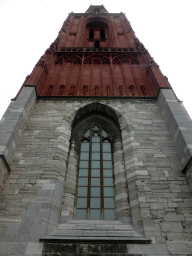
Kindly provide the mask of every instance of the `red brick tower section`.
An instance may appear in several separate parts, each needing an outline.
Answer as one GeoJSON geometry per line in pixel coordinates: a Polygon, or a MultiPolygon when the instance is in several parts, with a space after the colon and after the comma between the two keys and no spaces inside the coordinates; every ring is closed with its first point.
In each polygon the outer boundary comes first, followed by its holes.
{"type": "Polygon", "coordinates": [[[37,90],[37,96],[67,96],[74,97],[81,96],[90,96],[99,97],[103,96],[134,97],[156,97],[160,88],[170,88],[170,84],[162,74],[159,68],[143,45],[136,37],[134,32],[129,22],[123,13],[117,14],[109,14],[103,6],[92,6],[84,13],[71,13],[63,25],[56,40],[39,60],[30,76],[25,80],[25,85],[35,85],[37,90]]]}

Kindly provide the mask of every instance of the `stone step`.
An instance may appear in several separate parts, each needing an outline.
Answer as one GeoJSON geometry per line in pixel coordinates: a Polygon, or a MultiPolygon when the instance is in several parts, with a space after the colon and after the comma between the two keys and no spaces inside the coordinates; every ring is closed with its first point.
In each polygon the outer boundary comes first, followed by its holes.
{"type": "Polygon", "coordinates": [[[59,230],[63,229],[66,230],[114,230],[133,231],[133,229],[132,225],[125,225],[109,224],[105,225],[99,224],[90,224],[86,223],[79,224],[79,223],[77,224],[60,224],[58,227],[59,230]]]}
{"type": "Polygon", "coordinates": [[[124,231],[120,230],[116,231],[110,231],[104,230],[106,231],[100,230],[67,230],[59,229],[61,230],[57,230],[50,234],[51,236],[64,237],[85,237],[122,237],[141,237],[141,235],[133,231],[124,231]]]}

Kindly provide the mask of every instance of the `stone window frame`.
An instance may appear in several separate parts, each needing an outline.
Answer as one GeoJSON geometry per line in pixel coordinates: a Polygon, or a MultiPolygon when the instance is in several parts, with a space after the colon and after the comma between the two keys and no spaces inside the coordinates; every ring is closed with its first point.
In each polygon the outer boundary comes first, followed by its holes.
{"type": "MultiPolygon", "coordinates": [[[[148,228],[143,221],[138,190],[138,185],[143,184],[150,178],[148,172],[143,167],[142,162],[138,161],[137,154],[137,150],[139,150],[139,143],[136,143],[135,139],[135,128],[131,123],[128,117],[124,116],[123,111],[119,111],[115,104],[110,107],[110,101],[100,103],[100,101],[95,101],[88,103],[87,101],[79,107],[74,109],[69,115],[68,119],[63,118],[63,124],[68,130],[63,129],[59,130],[59,136],[63,136],[65,139],[66,131],[68,135],[67,144],[69,141],[69,147],[59,147],[59,150],[55,152],[55,157],[62,158],[65,162],[61,163],[61,167],[64,180],[57,181],[50,192],[50,201],[52,206],[48,221],[47,234],[51,234],[51,237],[58,232],[60,233],[60,229],[57,230],[58,226],[65,228],[65,225],[59,225],[62,224],[70,225],[76,223],[73,218],[74,204],[74,187],[76,183],[76,167],[75,163],[77,160],[77,150],[75,150],[76,143],[75,142],[71,132],[77,123],[78,125],[84,117],[93,114],[106,116],[108,120],[112,120],[116,127],[115,131],[120,133],[120,141],[117,140],[114,145],[116,149],[114,153],[115,171],[119,176],[116,182],[120,185],[123,183],[125,190],[119,193],[117,199],[129,199],[129,206],[127,209],[127,203],[123,210],[128,211],[128,217],[124,216],[118,219],[118,222],[110,221],[115,225],[121,223],[132,226],[134,231],[143,236],[150,237],[153,232],[156,232],[156,227],[148,229],[148,228]],[[66,148],[68,156],[67,156],[65,151],[66,148]],[[120,177],[122,173],[124,176],[120,177]]],[[[92,222],[86,220],[82,223],[89,226],[92,222]]],[[[56,165],[55,168],[58,168],[58,161],[56,165]]]]}
{"type": "Polygon", "coordinates": [[[70,219],[74,219],[75,195],[76,191],[76,187],[78,175],[78,162],[80,150],[80,143],[84,132],[94,123],[100,124],[103,128],[107,130],[111,136],[112,153],[114,161],[114,176],[115,184],[114,188],[115,196],[115,210],[116,220],[127,223],[131,223],[131,214],[128,196],[127,180],[126,179],[125,164],[123,152],[123,148],[120,129],[119,125],[116,120],[109,116],[101,112],[93,111],[92,113],[86,114],[79,119],[74,120],[72,125],[72,129],[68,159],[68,164],[64,192],[63,200],[61,210],[61,223],[62,221],[62,217],[70,219]]]}

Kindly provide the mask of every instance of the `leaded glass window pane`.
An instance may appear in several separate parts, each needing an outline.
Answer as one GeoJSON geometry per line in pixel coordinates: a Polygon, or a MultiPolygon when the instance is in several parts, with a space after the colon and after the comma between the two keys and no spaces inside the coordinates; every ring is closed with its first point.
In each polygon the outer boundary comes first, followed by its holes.
{"type": "Polygon", "coordinates": [[[104,187],[104,197],[113,197],[114,196],[113,191],[113,187],[104,187]]]}
{"type": "Polygon", "coordinates": [[[101,203],[100,198],[91,198],[90,201],[90,208],[101,208],[101,203]]]}
{"type": "Polygon", "coordinates": [[[89,161],[88,163],[88,161],[80,161],[80,166],[78,167],[83,168],[88,168],[89,161]]]}
{"type": "Polygon", "coordinates": [[[100,160],[100,153],[94,153],[96,152],[92,153],[92,160],[100,160]]]}
{"type": "Polygon", "coordinates": [[[87,186],[88,184],[88,178],[79,178],[78,185],[79,186],[87,186]]]}
{"type": "Polygon", "coordinates": [[[103,172],[103,177],[112,177],[113,176],[112,171],[112,169],[105,169],[103,172]]]}
{"type": "Polygon", "coordinates": [[[87,143],[83,142],[85,143],[81,143],[81,149],[82,153],[84,151],[89,151],[89,143],[85,142],[87,143]]]}
{"type": "Polygon", "coordinates": [[[91,177],[100,177],[100,169],[91,169],[91,177]]]}
{"type": "Polygon", "coordinates": [[[83,135],[86,137],[90,136],[90,130],[89,130],[83,135]]]}
{"type": "Polygon", "coordinates": [[[89,153],[83,153],[82,151],[80,158],[82,160],[89,160],[89,153]]]}
{"type": "Polygon", "coordinates": [[[114,208],[114,199],[112,198],[104,198],[104,208],[114,208]]]}
{"type": "Polygon", "coordinates": [[[100,152],[100,144],[98,143],[92,143],[92,151],[96,152],[100,152]]]}
{"type": "Polygon", "coordinates": [[[110,143],[103,143],[103,152],[111,152],[110,143]]]}
{"type": "Polygon", "coordinates": [[[91,163],[91,167],[94,168],[99,168],[100,166],[100,161],[92,161],[91,163]]]}
{"type": "Polygon", "coordinates": [[[91,197],[100,197],[100,187],[91,187],[91,197]]]}
{"type": "Polygon", "coordinates": [[[108,136],[107,132],[102,129],[102,133],[103,137],[107,137],[108,136]]]}
{"type": "Polygon", "coordinates": [[[112,162],[110,161],[103,161],[103,168],[112,168],[112,162]]]}
{"type": "Polygon", "coordinates": [[[87,208],[87,198],[78,198],[77,203],[77,208],[87,208]]]}
{"type": "Polygon", "coordinates": [[[101,218],[101,211],[97,209],[90,209],[90,220],[100,220],[101,218]]]}
{"type": "Polygon", "coordinates": [[[76,219],[79,220],[86,220],[86,216],[87,210],[85,209],[77,209],[76,212],[76,219]]]}
{"type": "Polygon", "coordinates": [[[114,220],[115,218],[115,214],[114,209],[104,209],[104,219],[107,220],[114,220]]]}
{"type": "Polygon", "coordinates": [[[103,181],[104,186],[113,186],[113,179],[111,178],[104,178],[103,181]]]}
{"type": "Polygon", "coordinates": [[[87,195],[87,187],[78,187],[78,189],[77,196],[79,197],[83,196],[81,197],[86,197],[87,195]]]}
{"type": "Polygon", "coordinates": [[[100,142],[100,138],[98,137],[93,137],[92,140],[92,142],[100,142]]]}
{"type": "Polygon", "coordinates": [[[100,178],[91,178],[91,186],[100,186],[100,178]]]}
{"type": "Polygon", "coordinates": [[[111,153],[103,153],[103,160],[112,160],[111,157],[111,153]]]}
{"type": "Polygon", "coordinates": [[[84,176],[84,177],[88,176],[88,169],[79,169],[79,176],[84,176]]]}

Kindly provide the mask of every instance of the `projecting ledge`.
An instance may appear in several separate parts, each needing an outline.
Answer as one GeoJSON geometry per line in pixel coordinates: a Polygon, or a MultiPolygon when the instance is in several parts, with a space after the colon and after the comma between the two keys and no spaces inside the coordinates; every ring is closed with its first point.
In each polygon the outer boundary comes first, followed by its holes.
{"type": "Polygon", "coordinates": [[[120,243],[127,244],[150,244],[151,242],[151,240],[150,239],[142,238],[136,238],[118,237],[120,238],[112,237],[73,237],[75,238],[68,237],[70,238],[65,237],[51,236],[47,236],[43,238],[40,238],[39,240],[40,242],[53,243],[85,243],[83,242],[90,243],[107,243],[110,241],[112,241],[114,243],[122,244],[120,243]]]}
{"type": "Polygon", "coordinates": [[[124,243],[150,243],[150,239],[147,239],[142,235],[136,232],[131,224],[124,224],[119,221],[115,220],[107,221],[97,220],[93,221],[87,220],[73,220],[67,223],[60,224],[57,229],[45,237],[40,239],[40,241],[45,241],[49,242],[51,241],[68,242],[72,241],[73,242],[79,241],[84,242],[84,241],[89,242],[98,242],[102,241],[103,243],[111,241],[119,243],[123,242],[124,243]]]}
{"type": "Polygon", "coordinates": [[[162,113],[165,119],[169,133],[172,139],[179,157],[181,164],[183,168],[183,174],[185,174],[189,184],[192,190],[192,135],[191,137],[192,131],[192,122],[190,117],[181,102],[178,101],[171,89],[167,90],[161,88],[158,98],[158,102],[162,110],[162,113]]]}
{"type": "Polygon", "coordinates": [[[162,110],[162,113],[165,119],[169,133],[172,139],[179,157],[180,159],[181,165],[182,165],[184,169],[187,165],[189,161],[192,156],[192,139],[191,135],[192,131],[192,124],[191,119],[188,114],[181,102],[178,101],[173,92],[171,89],[167,90],[163,89],[161,89],[157,100],[162,110]]]}

